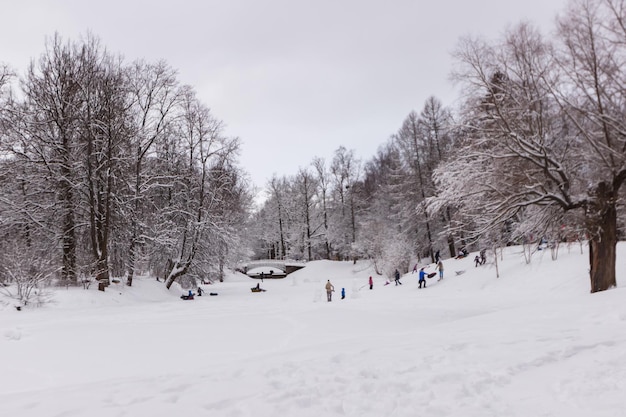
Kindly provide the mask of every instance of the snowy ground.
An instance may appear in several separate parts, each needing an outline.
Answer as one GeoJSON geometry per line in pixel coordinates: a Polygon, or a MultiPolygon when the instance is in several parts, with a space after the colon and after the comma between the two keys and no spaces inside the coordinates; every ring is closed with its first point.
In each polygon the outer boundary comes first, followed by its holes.
{"type": "Polygon", "coordinates": [[[626,243],[618,246],[618,289],[589,295],[587,253],[581,254],[579,245],[561,249],[558,262],[551,261],[549,251],[538,252],[527,266],[518,248],[509,248],[500,264],[500,278],[496,278],[493,264],[474,268],[473,255],[463,260],[444,259],[445,280],[429,279],[427,289],[417,289],[417,273],[402,276],[403,286],[388,285],[364,263],[313,262],[284,279],[263,281],[264,293],[251,293],[249,289],[259,281],[235,274],[226,282],[204,287],[209,292],[218,292],[219,296],[204,296],[192,301],[179,300],[180,290],[168,291],[151,279],[136,280],[133,289],[115,284],[104,293],[91,289],[57,290],[54,304],[19,312],[10,305],[0,308],[0,416],[22,417],[175,416],[289,417],[306,416],[457,416],[461,417],[518,416],[617,417],[626,414],[626,243]],[[327,303],[323,287],[328,278],[336,286],[333,302],[327,303]],[[374,290],[366,287],[368,276],[374,275],[374,290]],[[340,301],[341,287],[346,288],[347,298],[340,301]]]}

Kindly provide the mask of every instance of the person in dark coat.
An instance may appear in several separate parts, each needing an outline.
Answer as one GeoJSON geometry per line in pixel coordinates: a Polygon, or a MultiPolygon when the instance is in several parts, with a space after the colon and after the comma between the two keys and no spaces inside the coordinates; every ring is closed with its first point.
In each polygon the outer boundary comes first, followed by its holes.
{"type": "Polygon", "coordinates": [[[402,285],[402,283],[400,281],[400,274],[398,270],[399,269],[396,269],[394,274],[395,280],[395,285],[397,286],[398,284],[402,285]]]}
{"type": "Polygon", "coordinates": [[[198,287],[197,291],[198,295],[198,296],[202,296],[203,291],[201,287],[198,287]]]}
{"type": "Polygon", "coordinates": [[[371,275],[369,278],[369,285],[371,291],[373,288],[373,279],[371,275]]]}

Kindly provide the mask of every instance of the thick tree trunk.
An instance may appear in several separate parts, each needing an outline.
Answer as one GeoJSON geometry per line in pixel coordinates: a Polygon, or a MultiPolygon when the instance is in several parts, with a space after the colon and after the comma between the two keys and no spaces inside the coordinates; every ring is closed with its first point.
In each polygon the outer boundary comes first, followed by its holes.
{"type": "MultiPolygon", "coordinates": [[[[73,195],[71,187],[66,180],[61,185],[62,193],[61,197],[63,201],[64,208],[62,238],[63,262],[62,275],[63,279],[69,283],[74,284],[77,282],[76,273],[76,247],[75,224],[74,212],[72,203],[73,195]]],[[[69,178],[69,169],[62,169],[65,178],[69,178]]]]}
{"type": "Polygon", "coordinates": [[[132,286],[134,276],[135,264],[135,242],[136,240],[134,232],[131,241],[129,248],[128,257],[127,281],[126,284],[128,286],[132,286]]]}
{"type": "Polygon", "coordinates": [[[75,226],[73,212],[69,207],[64,215],[63,228],[62,244],[63,254],[63,264],[62,273],[63,279],[72,284],[77,283],[76,274],[76,249],[75,226]]]}
{"type": "Polygon", "coordinates": [[[223,282],[224,280],[224,275],[225,277],[224,271],[225,261],[223,256],[220,256],[219,259],[219,275],[218,277],[220,282],[223,282]]]}
{"type": "Polygon", "coordinates": [[[596,199],[588,211],[587,216],[590,235],[589,245],[591,293],[603,291],[616,286],[616,255],[617,233],[617,215],[614,194],[605,183],[601,183],[596,191],[596,199]]]}
{"type": "MultiPolygon", "coordinates": [[[[455,258],[457,256],[456,251],[454,237],[451,232],[449,235],[448,233],[448,240],[447,238],[451,258],[455,258]]],[[[450,207],[446,207],[446,214],[447,216],[446,220],[448,224],[451,224],[451,212],[450,207]]]]}
{"type": "Polygon", "coordinates": [[[188,261],[183,264],[180,262],[173,262],[173,265],[167,276],[166,281],[166,288],[169,290],[172,284],[180,277],[184,275],[187,271],[189,267],[188,261]]]}
{"type": "Polygon", "coordinates": [[[108,264],[108,257],[105,250],[102,256],[97,260],[96,275],[96,280],[103,283],[108,286],[110,284],[110,280],[108,264]]]}

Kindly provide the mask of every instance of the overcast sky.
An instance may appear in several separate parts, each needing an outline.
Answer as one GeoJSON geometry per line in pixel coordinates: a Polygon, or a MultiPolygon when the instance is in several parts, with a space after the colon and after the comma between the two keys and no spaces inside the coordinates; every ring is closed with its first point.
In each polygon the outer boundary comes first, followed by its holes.
{"type": "Polygon", "coordinates": [[[89,31],[98,37],[110,52],[122,54],[128,62],[140,58],[152,61],[163,59],[179,72],[180,82],[192,85],[217,118],[225,122],[227,134],[242,139],[241,163],[255,184],[262,188],[273,174],[294,175],[300,167],[307,167],[316,155],[329,160],[340,145],[355,150],[358,157],[365,161],[396,131],[411,110],[420,111],[427,97],[434,95],[446,105],[453,106],[457,97],[448,77],[451,67],[450,53],[460,36],[471,34],[495,38],[508,26],[527,18],[549,31],[555,14],[563,9],[566,0],[260,0],[99,1],[75,0],[1,0],[0,59],[22,73],[30,60],[43,53],[45,40],[57,31],[65,38],[76,40],[89,31]]]}

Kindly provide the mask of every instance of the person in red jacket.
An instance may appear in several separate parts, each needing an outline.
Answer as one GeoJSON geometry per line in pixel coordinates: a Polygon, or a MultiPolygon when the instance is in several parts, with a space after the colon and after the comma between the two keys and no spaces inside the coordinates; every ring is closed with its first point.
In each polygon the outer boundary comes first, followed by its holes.
{"type": "Polygon", "coordinates": [[[369,285],[371,291],[373,288],[373,279],[371,275],[369,278],[369,285]]]}

